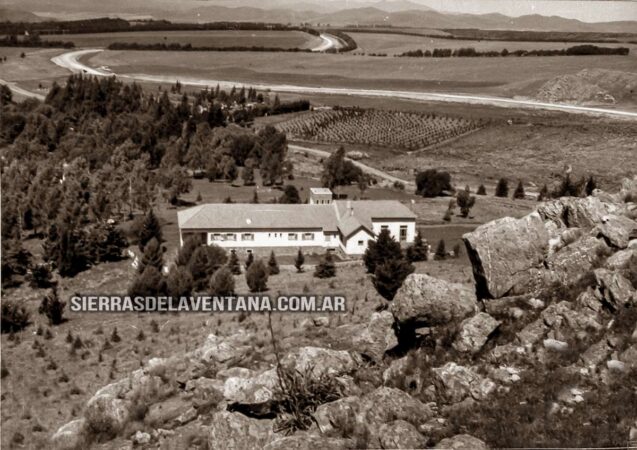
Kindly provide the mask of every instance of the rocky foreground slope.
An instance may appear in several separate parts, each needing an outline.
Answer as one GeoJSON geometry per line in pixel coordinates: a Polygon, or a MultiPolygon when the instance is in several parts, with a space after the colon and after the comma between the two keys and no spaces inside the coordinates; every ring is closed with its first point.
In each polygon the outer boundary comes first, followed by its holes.
{"type": "Polygon", "coordinates": [[[536,211],[520,219],[504,218],[484,225],[463,237],[473,265],[475,291],[421,274],[410,275],[388,309],[374,313],[366,323],[329,328],[323,317],[306,322],[304,334],[273,341],[275,358],[268,363],[250,357],[255,336],[243,329],[231,336],[210,336],[197,351],[164,359],[155,358],[126,378],[100,389],[88,402],[81,418],[62,426],[51,438],[55,449],[85,448],[92,443],[103,448],[124,448],[136,445],[153,448],[247,449],[372,448],[465,448],[555,446],[626,446],[630,440],[637,440],[637,203],[637,178],[624,181],[621,191],[613,195],[598,191],[589,198],[566,198],[541,204],[536,211]]]}

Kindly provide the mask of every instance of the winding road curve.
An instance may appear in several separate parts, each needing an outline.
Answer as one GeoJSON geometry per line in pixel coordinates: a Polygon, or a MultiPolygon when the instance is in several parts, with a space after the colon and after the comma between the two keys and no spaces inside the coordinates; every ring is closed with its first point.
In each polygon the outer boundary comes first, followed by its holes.
{"type": "Polygon", "coordinates": [[[338,38],[332,35],[324,33],[320,33],[320,38],[322,39],[322,43],[316,47],[311,50],[314,52],[323,52],[328,50],[332,48],[341,48],[341,43],[338,38]]]}
{"type": "Polygon", "coordinates": [[[421,101],[428,101],[449,102],[530,109],[540,109],[592,115],[637,119],[637,112],[590,107],[540,102],[531,100],[484,96],[430,92],[361,89],[289,85],[283,84],[245,83],[231,81],[160,75],[136,74],[126,74],[118,75],[105,68],[96,68],[88,66],[78,60],[82,56],[103,51],[103,49],[86,49],[68,52],[52,58],[52,62],[73,72],[99,76],[111,76],[116,75],[121,78],[139,81],[162,83],[174,83],[178,80],[182,85],[203,86],[209,86],[218,84],[222,86],[250,86],[260,90],[267,90],[290,93],[309,94],[341,95],[362,97],[393,98],[421,101]]]}

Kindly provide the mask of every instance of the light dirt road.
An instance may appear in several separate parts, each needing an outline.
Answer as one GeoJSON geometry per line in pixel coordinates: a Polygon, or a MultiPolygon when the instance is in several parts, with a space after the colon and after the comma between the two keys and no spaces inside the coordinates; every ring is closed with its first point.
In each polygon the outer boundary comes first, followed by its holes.
{"type": "Polygon", "coordinates": [[[637,120],[637,112],[562,104],[547,103],[526,99],[429,92],[361,89],[305,86],[278,84],[247,83],[225,80],[219,80],[161,75],[135,74],[126,74],[118,75],[105,68],[94,68],[86,65],[79,61],[81,56],[102,51],[104,49],[87,49],[69,52],[52,58],[53,63],[77,73],[84,73],[97,76],[109,76],[116,75],[121,78],[139,81],[163,83],[174,83],[178,80],[182,85],[203,86],[212,86],[218,84],[222,86],[250,86],[259,90],[267,90],[286,93],[340,95],[363,97],[392,98],[431,102],[449,102],[529,109],[540,109],[637,120]]]}
{"type": "MultiPolygon", "coordinates": [[[[346,158],[351,161],[356,166],[360,168],[363,172],[385,180],[391,183],[398,182],[410,187],[415,188],[415,184],[413,182],[398,178],[380,170],[357,161],[346,158]]],[[[328,157],[332,154],[327,151],[305,147],[293,144],[288,144],[288,149],[298,153],[306,153],[321,157],[328,157]]]]}
{"type": "Polygon", "coordinates": [[[41,101],[45,99],[44,95],[29,91],[18,86],[16,83],[7,81],[0,79],[0,84],[8,86],[11,91],[15,94],[31,98],[35,98],[41,101]]]}

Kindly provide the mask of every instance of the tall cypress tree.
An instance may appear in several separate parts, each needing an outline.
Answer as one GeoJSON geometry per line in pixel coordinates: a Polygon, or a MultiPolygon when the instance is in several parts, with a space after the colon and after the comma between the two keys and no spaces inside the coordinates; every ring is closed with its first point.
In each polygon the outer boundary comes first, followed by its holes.
{"type": "Polygon", "coordinates": [[[140,261],[138,269],[138,273],[143,273],[146,267],[151,266],[155,267],[161,273],[163,266],[163,249],[159,243],[156,238],[152,238],[147,244],[144,248],[144,252],[140,261]]]}
{"type": "Polygon", "coordinates": [[[143,222],[142,227],[140,231],[139,238],[139,244],[138,244],[140,251],[144,251],[145,246],[152,238],[156,239],[159,243],[163,242],[163,237],[162,233],[161,226],[157,217],[151,208],[146,215],[143,222]]]}

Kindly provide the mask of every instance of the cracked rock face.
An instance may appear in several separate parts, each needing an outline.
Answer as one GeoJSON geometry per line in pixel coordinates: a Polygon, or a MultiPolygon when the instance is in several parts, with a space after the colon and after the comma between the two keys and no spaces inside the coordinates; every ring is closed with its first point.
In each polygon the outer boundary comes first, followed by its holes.
{"type": "Polygon", "coordinates": [[[473,268],[474,277],[476,281],[476,291],[479,298],[500,298],[507,294],[517,285],[527,280],[529,270],[539,267],[549,252],[549,234],[539,213],[532,213],[520,219],[506,217],[480,226],[470,233],[466,233],[463,237],[473,268]]]}

